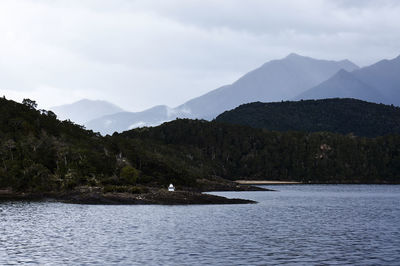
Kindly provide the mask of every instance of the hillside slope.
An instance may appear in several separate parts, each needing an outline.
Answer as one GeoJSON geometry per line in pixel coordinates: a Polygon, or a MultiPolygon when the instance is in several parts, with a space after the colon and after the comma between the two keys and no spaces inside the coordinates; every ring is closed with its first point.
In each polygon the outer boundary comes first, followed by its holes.
{"type": "MultiPolygon", "coordinates": [[[[400,135],[391,135],[371,139],[325,132],[321,133],[289,132],[276,132],[242,126],[223,124],[215,121],[211,122],[196,120],[179,119],[156,127],[131,130],[117,135],[126,140],[140,139],[149,145],[162,144],[172,149],[165,153],[166,157],[173,156],[176,151],[190,161],[186,164],[188,168],[198,172],[203,176],[218,176],[229,179],[254,179],[291,180],[310,183],[400,183],[400,135]]],[[[159,153],[163,154],[162,150],[158,149],[159,153]]]]}
{"type": "Polygon", "coordinates": [[[325,99],[321,100],[307,100],[294,102],[290,101],[286,102],[264,103],[259,102],[242,105],[233,110],[225,112],[217,117],[216,121],[234,124],[246,125],[257,128],[280,131],[295,131],[314,132],[325,131],[346,134],[351,133],[358,136],[375,137],[390,134],[400,134],[400,107],[371,103],[354,99],[325,99]]]}
{"type": "Polygon", "coordinates": [[[182,186],[196,187],[194,175],[186,170],[178,153],[173,157],[166,158],[162,156],[157,158],[156,152],[139,140],[131,141],[127,144],[117,141],[117,138],[105,137],[84,128],[69,121],[60,121],[52,111],[36,110],[34,102],[28,100],[26,104],[21,104],[0,97],[0,155],[1,159],[0,172],[0,188],[9,187],[16,191],[38,192],[55,191],[64,191],[80,186],[94,186],[98,187],[117,186],[130,186],[151,184],[156,187],[165,186],[170,182],[182,186]],[[133,157],[128,157],[131,153],[133,157]]]}

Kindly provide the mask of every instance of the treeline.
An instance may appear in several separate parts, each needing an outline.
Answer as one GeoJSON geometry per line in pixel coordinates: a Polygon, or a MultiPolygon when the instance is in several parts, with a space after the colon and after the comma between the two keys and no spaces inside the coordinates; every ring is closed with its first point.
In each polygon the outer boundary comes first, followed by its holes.
{"type": "Polygon", "coordinates": [[[216,118],[217,121],[233,124],[246,125],[256,128],[261,128],[278,131],[331,132],[346,134],[351,133],[358,136],[373,137],[381,136],[389,134],[400,134],[400,107],[371,103],[354,99],[337,99],[308,100],[265,103],[258,102],[241,105],[235,109],[223,113],[216,118]]]}
{"type": "Polygon", "coordinates": [[[0,188],[11,188],[16,191],[44,192],[69,190],[82,185],[103,187],[107,190],[127,190],[137,192],[148,187],[164,187],[171,182],[181,187],[195,189],[199,186],[195,180],[219,177],[232,180],[240,178],[261,179],[294,180],[305,182],[338,183],[400,183],[400,136],[395,135],[373,138],[366,138],[330,133],[278,132],[206,121],[180,119],[157,127],[136,129],[119,134],[104,137],[69,121],[59,121],[53,112],[36,109],[35,101],[26,100],[21,104],[0,97],[0,188]]]}
{"type": "Polygon", "coordinates": [[[121,137],[153,143],[171,148],[167,150],[163,150],[163,155],[173,157],[176,152],[191,160],[184,159],[187,165],[201,171],[204,176],[216,175],[228,179],[248,178],[255,179],[294,180],[309,183],[400,183],[400,135],[388,135],[383,137],[371,138],[359,137],[325,132],[317,133],[293,132],[280,132],[257,129],[244,126],[239,126],[195,120],[180,119],[154,128],[137,129],[125,132],[119,135],[121,137]]]}

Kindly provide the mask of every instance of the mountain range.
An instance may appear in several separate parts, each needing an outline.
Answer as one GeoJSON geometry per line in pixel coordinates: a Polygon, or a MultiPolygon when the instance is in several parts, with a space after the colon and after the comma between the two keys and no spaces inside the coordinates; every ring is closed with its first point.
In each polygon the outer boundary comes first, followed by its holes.
{"type": "Polygon", "coordinates": [[[293,99],[295,100],[304,99],[320,99],[336,97],[346,98],[347,97],[355,98],[372,102],[390,104],[400,106],[400,56],[399,56],[391,60],[382,60],[370,66],[364,67],[350,72],[345,70],[341,70],[332,77],[318,85],[302,93],[293,99]]]}
{"type": "Polygon", "coordinates": [[[225,111],[236,107],[241,104],[257,101],[278,101],[292,98],[307,89],[320,83],[333,75],[342,68],[351,71],[359,68],[349,60],[338,61],[318,60],[294,54],[291,54],[283,59],[270,61],[258,68],[248,73],[232,84],[221,87],[206,94],[191,100],[178,107],[179,110],[185,110],[186,113],[190,114],[189,118],[201,118],[209,120],[214,118],[219,114],[225,111]]]}
{"type": "MultiPolygon", "coordinates": [[[[367,67],[360,68],[349,60],[334,61],[326,60],[321,60],[295,54],[291,54],[286,57],[278,60],[273,60],[246,74],[230,85],[220,87],[174,108],[163,105],[154,107],[140,112],[118,112],[99,115],[93,119],[85,121],[84,125],[89,129],[106,134],[111,134],[115,131],[119,132],[136,127],[153,126],[178,118],[193,118],[211,120],[223,112],[234,108],[242,104],[259,101],[268,102],[287,100],[334,98],[354,98],[379,103],[400,105],[400,57],[390,60],[384,60],[367,67]]],[[[73,122],[78,122],[71,118],[73,122]]]]}

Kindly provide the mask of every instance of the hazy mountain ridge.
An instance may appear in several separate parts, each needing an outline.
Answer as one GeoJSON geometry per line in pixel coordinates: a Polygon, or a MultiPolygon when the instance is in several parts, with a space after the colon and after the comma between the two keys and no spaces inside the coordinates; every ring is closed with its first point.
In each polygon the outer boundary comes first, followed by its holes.
{"type": "Polygon", "coordinates": [[[86,123],[85,126],[89,129],[100,132],[103,134],[111,134],[116,131],[117,132],[121,132],[130,129],[139,127],[150,126],[156,126],[164,122],[172,120],[178,117],[182,117],[183,113],[179,113],[174,109],[164,105],[160,105],[148,109],[144,111],[140,112],[122,112],[114,114],[103,116],[99,118],[94,119],[86,123]]]}
{"type": "Polygon", "coordinates": [[[382,60],[372,65],[365,67],[346,73],[341,71],[328,80],[302,93],[293,99],[297,100],[302,99],[320,99],[336,97],[350,97],[379,103],[392,104],[400,106],[400,56],[390,60],[382,60]]]}
{"type": "Polygon", "coordinates": [[[64,120],[68,119],[78,124],[84,125],[87,122],[96,118],[103,116],[117,113],[124,112],[123,109],[109,102],[100,100],[96,100],[82,99],[82,100],[69,104],[57,106],[50,108],[51,110],[55,112],[60,120],[64,120]]]}
{"type": "MultiPolygon", "coordinates": [[[[382,60],[370,66],[360,68],[348,60],[336,61],[320,60],[295,54],[291,54],[282,59],[269,61],[258,68],[246,74],[230,85],[226,85],[190,100],[183,104],[173,108],[164,105],[156,106],[140,112],[122,112],[118,109],[108,113],[95,112],[97,116],[89,121],[81,122],[89,129],[106,134],[111,134],[115,131],[119,132],[137,127],[154,126],[178,118],[193,118],[211,120],[225,111],[230,110],[242,104],[254,102],[269,102],[287,100],[338,98],[354,98],[371,102],[400,105],[400,56],[391,60],[382,60]]],[[[84,110],[77,112],[78,116],[87,114],[86,108],[80,108],[84,110]]],[[[71,120],[80,123],[76,118],[71,120]]]]}
{"type": "Polygon", "coordinates": [[[308,88],[318,84],[331,76],[341,69],[346,69],[350,71],[357,69],[356,65],[347,60],[337,61],[319,60],[295,54],[291,54],[282,59],[269,61],[260,67],[246,74],[232,84],[221,87],[204,95],[193,99],[176,108],[180,109],[184,109],[188,111],[192,114],[192,118],[212,119],[224,111],[234,108],[241,104],[257,101],[275,101],[289,99],[308,88]]]}
{"type": "Polygon", "coordinates": [[[383,103],[387,102],[385,96],[379,91],[360,80],[353,74],[344,70],[341,70],[329,79],[314,87],[304,92],[295,98],[295,100],[306,99],[315,99],[338,98],[336,97],[345,98],[356,98],[362,100],[373,102],[383,103]]]}
{"type": "Polygon", "coordinates": [[[226,85],[195,98],[175,108],[170,108],[166,106],[154,113],[151,108],[142,112],[130,113],[121,113],[100,117],[85,124],[88,128],[106,134],[110,134],[116,131],[120,132],[137,126],[153,126],[178,118],[195,118],[211,120],[224,111],[232,109],[242,104],[257,101],[274,101],[291,99],[303,91],[322,82],[332,76],[341,69],[345,69],[351,72],[359,67],[348,60],[337,61],[319,60],[295,54],[291,54],[282,59],[269,61],[258,68],[246,74],[231,85],[226,85]]]}

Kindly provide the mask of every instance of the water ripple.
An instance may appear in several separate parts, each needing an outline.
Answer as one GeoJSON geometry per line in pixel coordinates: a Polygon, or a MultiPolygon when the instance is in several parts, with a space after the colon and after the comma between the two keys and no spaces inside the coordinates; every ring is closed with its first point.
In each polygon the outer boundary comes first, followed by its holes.
{"type": "Polygon", "coordinates": [[[217,194],[233,197],[241,197],[255,200],[260,203],[253,205],[181,206],[99,206],[66,204],[51,202],[0,202],[0,265],[35,264],[58,265],[92,265],[96,264],[119,265],[263,265],[267,264],[286,265],[400,265],[400,186],[275,186],[281,192],[222,192],[217,194]]]}

